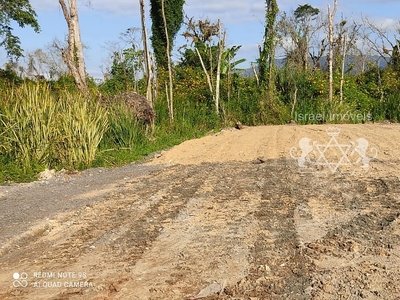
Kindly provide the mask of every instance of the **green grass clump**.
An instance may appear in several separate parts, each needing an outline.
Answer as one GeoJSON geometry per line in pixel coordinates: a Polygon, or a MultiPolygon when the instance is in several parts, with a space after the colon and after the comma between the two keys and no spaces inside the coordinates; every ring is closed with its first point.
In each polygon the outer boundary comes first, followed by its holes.
{"type": "Polygon", "coordinates": [[[108,127],[107,111],[95,102],[84,98],[78,94],[66,93],[58,96],[50,91],[47,85],[27,83],[17,88],[9,89],[4,93],[0,118],[1,123],[0,146],[0,154],[9,162],[15,160],[15,164],[21,167],[23,172],[27,174],[41,166],[43,168],[53,168],[57,167],[76,168],[89,167],[93,161],[100,142],[108,127]]]}
{"type": "MultiPolygon", "coordinates": [[[[119,102],[112,97],[116,92],[109,80],[98,86],[89,80],[90,95],[78,94],[72,76],[67,76],[55,81],[37,83],[22,79],[15,74],[0,72],[0,183],[33,180],[38,173],[46,168],[55,169],[82,169],[90,167],[112,167],[143,159],[154,152],[171,147],[189,139],[200,137],[228,126],[234,126],[237,121],[249,126],[268,124],[284,124],[294,119],[298,124],[343,123],[360,123],[385,120],[400,121],[399,93],[400,82],[397,68],[388,67],[384,70],[371,68],[362,74],[345,74],[342,93],[340,87],[341,73],[335,71],[332,102],[328,100],[329,74],[323,70],[304,70],[287,66],[277,70],[274,87],[269,89],[257,82],[255,78],[234,73],[221,75],[219,105],[219,114],[216,113],[215,98],[208,85],[202,68],[177,65],[174,70],[174,120],[170,120],[165,89],[166,73],[159,72],[154,103],[156,117],[153,132],[137,118],[124,101],[119,102]],[[103,101],[99,94],[106,95],[118,102],[103,101]]],[[[143,95],[145,83],[143,78],[137,85],[143,95]]],[[[124,86],[128,91],[134,87],[124,86]]],[[[116,76],[113,83],[119,83],[116,76]]]]}

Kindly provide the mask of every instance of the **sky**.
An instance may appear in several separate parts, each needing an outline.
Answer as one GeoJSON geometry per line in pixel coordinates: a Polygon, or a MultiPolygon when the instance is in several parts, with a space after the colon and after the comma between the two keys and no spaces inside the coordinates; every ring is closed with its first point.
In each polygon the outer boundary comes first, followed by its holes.
{"type": "MultiPolygon", "coordinates": [[[[85,46],[85,59],[87,72],[95,78],[102,78],[102,72],[110,63],[110,44],[119,41],[120,34],[133,27],[140,28],[139,0],[91,0],[88,6],[88,0],[77,0],[82,39],[85,46]]],[[[242,46],[237,55],[237,59],[246,58],[246,62],[239,66],[245,68],[258,58],[258,47],[262,42],[264,31],[265,0],[186,0],[184,11],[188,17],[194,17],[195,20],[209,18],[213,23],[220,19],[227,33],[226,42],[228,46],[238,45],[242,46]]],[[[30,0],[31,5],[38,15],[38,21],[41,27],[41,34],[36,34],[29,26],[22,29],[15,26],[15,33],[20,37],[23,50],[32,51],[39,49],[43,49],[55,39],[63,40],[67,33],[67,27],[58,0],[30,0]]],[[[367,17],[379,25],[383,24],[392,28],[399,22],[400,0],[373,0],[361,1],[357,0],[347,1],[338,0],[337,18],[343,17],[358,20],[362,17],[367,17]]],[[[327,11],[328,3],[333,8],[333,0],[308,0],[277,0],[280,11],[291,12],[299,6],[307,3],[319,9],[323,12],[327,11]]],[[[187,42],[179,35],[175,42],[176,48],[183,45],[187,42]]],[[[0,48],[0,68],[6,61],[4,50],[0,48]]],[[[151,21],[147,15],[147,29],[149,36],[151,33],[151,21]]],[[[145,0],[147,14],[149,10],[148,1],[145,0]]],[[[172,58],[177,59],[177,54],[172,58]]]]}

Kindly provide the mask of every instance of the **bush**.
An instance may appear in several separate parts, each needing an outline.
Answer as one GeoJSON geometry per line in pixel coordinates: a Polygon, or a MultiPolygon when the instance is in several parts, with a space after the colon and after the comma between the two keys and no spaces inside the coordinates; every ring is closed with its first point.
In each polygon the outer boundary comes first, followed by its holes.
{"type": "Polygon", "coordinates": [[[62,166],[74,168],[81,167],[88,167],[94,159],[97,148],[108,126],[108,122],[105,110],[93,101],[86,99],[78,94],[66,93],[57,98],[51,93],[47,85],[31,84],[26,83],[19,88],[8,90],[5,96],[1,118],[3,133],[0,137],[1,151],[4,155],[15,158],[26,172],[38,164],[50,168],[57,166],[62,166]]]}

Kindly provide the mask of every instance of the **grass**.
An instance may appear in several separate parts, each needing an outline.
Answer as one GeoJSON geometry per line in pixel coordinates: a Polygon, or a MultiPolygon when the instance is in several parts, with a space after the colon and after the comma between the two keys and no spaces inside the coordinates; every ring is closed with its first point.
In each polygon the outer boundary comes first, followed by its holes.
{"type": "MultiPolygon", "coordinates": [[[[328,103],[326,97],[326,75],[317,73],[315,77],[304,74],[293,79],[286,72],[278,76],[276,93],[263,91],[252,78],[235,77],[229,82],[222,79],[220,106],[221,115],[217,115],[206,83],[199,80],[203,77],[192,76],[188,79],[177,80],[174,92],[174,121],[169,120],[166,97],[161,90],[155,102],[155,108],[157,116],[154,133],[149,134],[124,103],[100,104],[95,97],[97,91],[95,86],[93,96],[84,97],[68,86],[40,83],[24,82],[14,86],[7,86],[0,82],[3,87],[0,91],[0,183],[31,181],[36,179],[37,174],[47,168],[85,169],[91,167],[113,167],[140,160],[154,152],[171,147],[189,139],[201,137],[212,130],[216,131],[225,126],[233,126],[237,120],[246,125],[275,124],[284,124],[290,121],[292,108],[296,114],[310,115],[325,112],[339,115],[354,114],[371,114],[375,121],[387,119],[397,122],[400,118],[400,108],[397,93],[389,94],[382,100],[376,100],[366,88],[361,89],[357,78],[348,77],[342,105],[336,92],[332,105],[328,103]],[[297,96],[294,102],[295,90],[297,96]]],[[[337,120],[306,120],[296,122],[301,124],[320,123],[337,123],[337,120]]],[[[362,124],[362,120],[350,120],[339,121],[362,124]]]]}
{"type": "Polygon", "coordinates": [[[2,173],[3,180],[22,181],[27,178],[31,178],[32,173],[45,168],[83,168],[90,167],[95,158],[100,142],[108,128],[108,117],[105,109],[95,102],[84,98],[78,94],[66,93],[58,97],[50,91],[47,85],[31,84],[24,84],[20,87],[6,90],[3,96],[0,119],[1,128],[0,141],[0,152],[3,162],[3,169],[8,166],[2,173]],[[17,177],[13,170],[21,169],[17,177]]]}
{"type": "Polygon", "coordinates": [[[156,101],[155,105],[158,117],[156,122],[154,133],[146,133],[145,126],[139,123],[136,119],[124,105],[120,103],[115,103],[107,108],[109,112],[109,126],[108,130],[104,135],[103,139],[99,146],[99,150],[95,160],[92,166],[104,166],[109,167],[122,165],[129,162],[140,160],[153,153],[176,145],[186,140],[203,136],[212,129],[220,127],[220,122],[218,117],[211,113],[206,113],[206,108],[188,106],[185,99],[177,99],[175,107],[177,113],[173,122],[169,121],[168,112],[166,109],[164,99],[161,98],[156,101]],[[199,113],[200,110],[205,113],[199,113]]]}

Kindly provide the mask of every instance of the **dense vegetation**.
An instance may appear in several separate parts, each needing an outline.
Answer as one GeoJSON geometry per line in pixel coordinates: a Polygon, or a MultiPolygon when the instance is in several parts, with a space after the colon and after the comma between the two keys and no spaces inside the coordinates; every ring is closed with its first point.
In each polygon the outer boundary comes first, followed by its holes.
{"type": "MultiPolygon", "coordinates": [[[[302,22],[290,22],[285,14],[277,25],[276,36],[298,34],[297,47],[292,47],[280,65],[272,66],[274,62],[270,60],[267,68],[273,71],[272,82],[265,84],[249,70],[236,70],[237,63],[244,61],[235,57],[240,46],[224,48],[220,56],[221,40],[216,43],[214,39],[221,36],[214,23],[189,20],[184,35],[191,43],[182,50],[180,60],[173,64],[174,120],[170,118],[166,89],[168,74],[162,67],[158,69],[157,80],[153,86],[155,111],[157,115],[153,132],[135,117],[123,102],[101,102],[99,95],[110,96],[133,90],[146,95],[146,80],[137,74],[143,72],[143,50],[133,47],[112,54],[113,63],[105,80],[99,84],[95,84],[93,79],[88,79],[89,93],[83,94],[78,91],[72,77],[66,74],[47,80],[30,76],[19,76],[11,63],[0,73],[0,183],[32,180],[43,169],[81,169],[100,166],[114,166],[140,159],[156,151],[228,126],[233,126],[238,121],[246,125],[285,124],[293,120],[300,124],[343,123],[359,123],[388,120],[395,122],[400,121],[400,66],[399,51],[394,47],[386,65],[382,67],[366,59],[362,70],[357,69],[357,59],[363,56],[349,53],[346,64],[341,64],[339,55],[335,56],[333,100],[328,102],[329,75],[326,65],[311,55],[305,62],[302,47],[309,42],[307,35],[311,30],[312,16],[318,14],[316,10],[298,10],[294,18],[301,18],[302,22]],[[215,111],[215,81],[218,57],[221,61],[219,70],[220,76],[219,111],[215,111]],[[300,28],[294,28],[293,24],[307,24],[300,28]]],[[[319,60],[325,56],[319,55],[319,60]]]]}
{"type": "Polygon", "coordinates": [[[53,82],[35,82],[18,78],[14,73],[11,81],[3,76],[1,83],[0,121],[0,182],[31,180],[36,173],[46,168],[62,168],[77,169],[99,166],[114,166],[138,159],[157,150],[169,147],[186,139],[198,137],[212,130],[217,130],[225,126],[233,126],[237,120],[247,125],[274,124],[284,124],[293,119],[302,124],[313,123],[363,123],[369,120],[374,121],[390,120],[396,122],[400,119],[399,91],[400,83],[400,75],[391,65],[382,70],[372,68],[363,74],[345,76],[344,100],[341,105],[337,97],[332,104],[327,103],[327,73],[322,71],[294,73],[284,68],[278,69],[276,80],[277,91],[274,99],[269,99],[264,91],[259,88],[254,77],[245,77],[235,73],[222,78],[221,114],[216,116],[208,87],[204,79],[203,71],[199,68],[176,66],[175,71],[175,121],[170,123],[166,99],[161,89],[155,103],[157,117],[154,133],[149,133],[121,103],[104,106],[96,100],[96,94],[109,86],[106,81],[103,86],[92,85],[91,96],[84,98],[75,89],[72,79],[62,78],[53,82]],[[296,90],[298,103],[293,104],[293,95],[296,90]]]}

